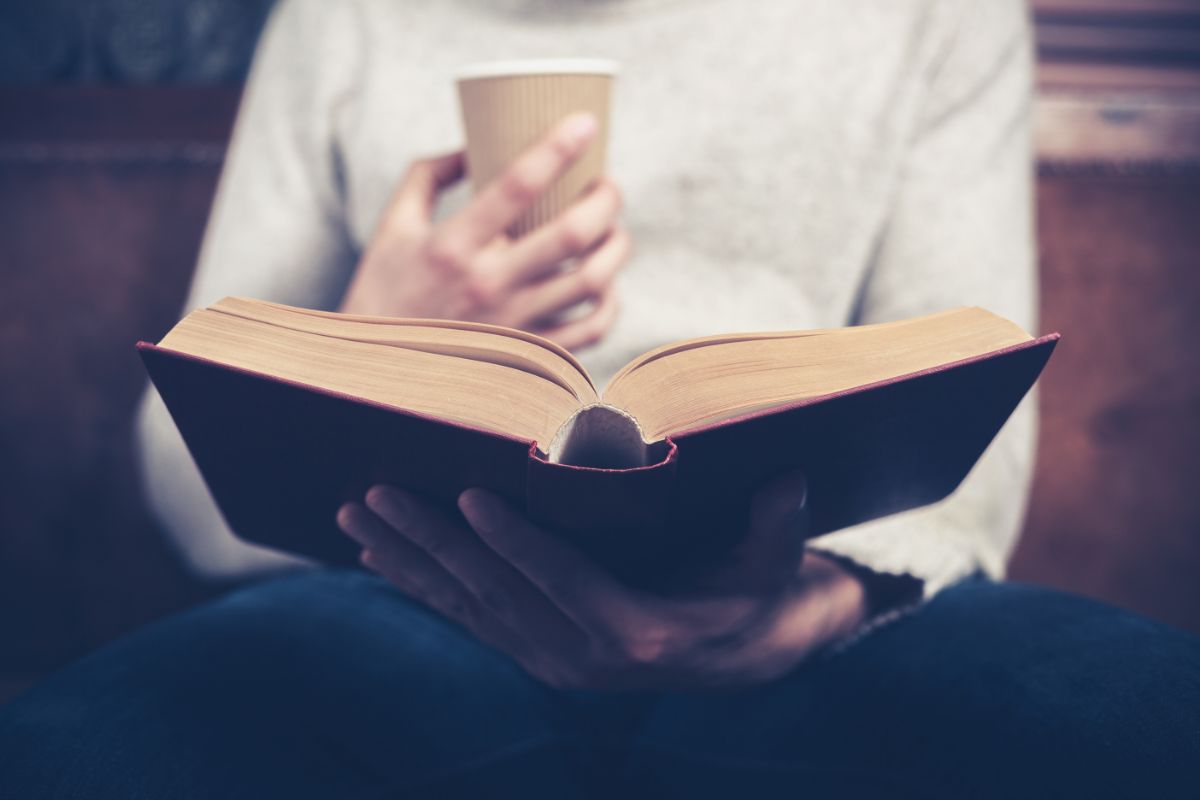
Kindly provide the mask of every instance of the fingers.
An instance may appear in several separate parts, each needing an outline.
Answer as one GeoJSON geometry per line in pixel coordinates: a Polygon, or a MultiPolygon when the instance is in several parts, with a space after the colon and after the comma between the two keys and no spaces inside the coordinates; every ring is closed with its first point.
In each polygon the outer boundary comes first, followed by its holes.
{"type": "Polygon", "coordinates": [[[610,285],[596,300],[594,307],[584,316],[549,328],[534,330],[537,334],[556,343],[569,350],[574,351],[596,343],[605,336],[615,323],[619,310],[618,296],[615,285],[610,285]]]}
{"type": "Polygon", "coordinates": [[[632,249],[630,237],[624,229],[618,228],[593,251],[589,253],[574,267],[555,276],[521,289],[514,301],[514,310],[536,328],[538,321],[551,319],[586,301],[595,299],[602,295],[611,287],[619,272],[626,264],[632,249]]]}
{"type": "Polygon", "coordinates": [[[471,489],[460,494],[459,506],[470,525],[484,542],[521,573],[585,632],[605,638],[611,636],[615,620],[628,624],[637,614],[632,594],[590,561],[568,546],[543,532],[507,507],[500,499],[483,490],[471,489]]]}
{"type": "Polygon", "coordinates": [[[364,548],[362,559],[365,565],[382,575],[403,591],[428,604],[454,611],[455,620],[462,621],[466,618],[466,597],[450,576],[425,554],[396,534],[387,523],[363,506],[355,503],[347,503],[338,510],[337,521],[340,528],[364,548]]]}
{"type": "Polygon", "coordinates": [[[447,572],[422,551],[397,534],[387,523],[367,508],[355,503],[347,503],[340,508],[337,515],[338,525],[347,535],[364,547],[361,558],[363,565],[385,578],[403,592],[475,634],[478,638],[520,660],[526,656],[528,647],[519,635],[479,607],[476,600],[447,572]]]}
{"type": "Polygon", "coordinates": [[[802,557],[805,540],[809,537],[809,519],[807,503],[807,481],[802,472],[791,472],[778,477],[759,490],[752,500],[747,534],[739,549],[746,563],[757,566],[766,573],[777,573],[781,577],[789,576],[802,557]]]}
{"type": "Polygon", "coordinates": [[[589,113],[576,113],[565,118],[538,142],[521,154],[508,168],[489,184],[458,214],[446,222],[442,233],[471,250],[480,248],[502,233],[552,185],[585,151],[595,136],[598,121],[589,113]]]}
{"type": "Polygon", "coordinates": [[[448,573],[490,614],[512,629],[518,631],[535,632],[541,640],[577,639],[579,631],[527,579],[483,543],[459,522],[451,519],[406,492],[387,486],[374,486],[366,494],[367,507],[448,573]]]}
{"type": "Polygon", "coordinates": [[[611,180],[603,179],[574,204],[556,218],[517,241],[505,255],[506,262],[511,265],[510,283],[514,286],[541,278],[552,273],[566,260],[583,255],[592,250],[614,231],[622,205],[621,193],[611,180]]]}
{"type": "Polygon", "coordinates": [[[412,163],[398,186],[388,212],[388,219],[392,224],[412,227],[413,229],[430,224],[439,192],[460,180],[465,173],[465,156],[461,150],[451,153],[419,160],[412,163]]]}

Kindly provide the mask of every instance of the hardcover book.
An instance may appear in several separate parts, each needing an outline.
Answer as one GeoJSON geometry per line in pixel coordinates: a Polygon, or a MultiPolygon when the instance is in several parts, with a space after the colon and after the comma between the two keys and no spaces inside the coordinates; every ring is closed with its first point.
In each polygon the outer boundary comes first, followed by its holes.
{"type": "Polygon", "coordinates": [[[350,316],[240,298],[228,298],[187,315],[158,344],[138,343],[141,356],[232,531],[251,541],[334,563],[353,563],[359,548],[336,529],[335,510],[377,482],[401,486],[451,509],[459,492],[472,486],[491,490],[630,580],[657,573],[682,558],[714,557],[737,541],[754,491],[781,472],[798,469],[808,476],[812,536],[938,501],[955,490],[1036,379],[1057,342],[1058,334],[1034,338],[1013,323],[979,308],[961,308],[911,320],[838,329],[720,335],[665,345],[633,359],[600,392],[572,354],[545,339],[517,330],[466,322],[350,316]]]}

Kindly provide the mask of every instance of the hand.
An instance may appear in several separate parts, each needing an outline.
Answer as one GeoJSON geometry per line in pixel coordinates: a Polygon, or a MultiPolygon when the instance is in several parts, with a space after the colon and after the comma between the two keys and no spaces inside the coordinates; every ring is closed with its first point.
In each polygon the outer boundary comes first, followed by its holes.
{"type": "Polygon", "coordinates": [[[794,474],[774,482],[759,493],[753,503],[748,533],[736,552],[719,568],[696,572],[682,590],[665,597],[629,589],[557,537],[544,533],[498,498],[480,489],[462,493],[458,505],[470,527],[431,507],[407,492],[384,486],[372,487],[363,504],[345,504],[337,515],[341,529],[363,546],[362,562],[408,594],[472,631],[477,637],[508,654],[532,674],[554,687],[600,689],[678,689],[738,685],[768,680],[788,672],[814,651],[853,631],[867,616],[866,592],[859,580],[828,559],[802,550],[806,533],[805,482],[794,474]]]}
{"type": "Polygon", "coordinates": [[[503,232],[577,160],[593,139],[597,123],[590,114],[568,116],[478,194],[458,213],[437,225],[431,219],[438,194],[464,176],[464,155],[460,152],[415,162],[404,177],[351,281],[340,310],[347,313],[465,320],[515,327],[541,335],[573,350],[600,340],[613,324],[618,306],[613,279],[628,260],[631,249],[630,236],[616,223],[622,200],[613,182],[604,178],[555,219],[514,241],[503,232]],[[590,301],[588,314],[563,320],[565,312],[590,301]]]}

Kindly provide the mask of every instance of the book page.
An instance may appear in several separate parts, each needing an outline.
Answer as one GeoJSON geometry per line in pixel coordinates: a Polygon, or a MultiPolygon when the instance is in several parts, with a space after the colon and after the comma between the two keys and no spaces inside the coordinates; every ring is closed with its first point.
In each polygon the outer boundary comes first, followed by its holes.
{"type": "Polygon", "coordinates": [[[227,297],[212,306],[211,310],[242,317],[297,331],[346,340],[381,344],[499,364],[538,375],[574,393],[581,403],[595,402],[599,397],[583,366],[567,350],[541,337],[505,327],[458,321],[378,317],[351,315],[300,308],[245,298],[227,297]]]}
{"type": "Polygon", "coordinates": [[[806,399],[859,387],[1002,349],[1033,338],[1009,321],[978,308],[962,308],[911,320],[837,329],[716,336],[668,345],[639,357],[616,376],[603,393],[603,401],[636,417],[650,442],[675,433],[806,399]]]}
{"type": "Polygon", "coordinates": [[[203,309],[190,313],[163,338],[159,346],[276,378],[383,404],[537,443],[545,452],[557,431],[582,405],[574,391],[536,368],[517,368],[501,359],[481,359],[441,351],[315,334],[215,310],[203,309]]]}

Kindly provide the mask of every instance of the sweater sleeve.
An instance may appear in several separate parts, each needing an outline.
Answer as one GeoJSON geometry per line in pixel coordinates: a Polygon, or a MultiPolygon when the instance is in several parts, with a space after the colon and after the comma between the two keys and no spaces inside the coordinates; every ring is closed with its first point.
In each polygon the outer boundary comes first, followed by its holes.
{"type": "MultiPolygon", "coordinates": [[[[277,5],[260,42],[234,130],[185,311],[211,304],[225,295],[247,295],[307,307],[334,306],[352,270],[355,258],[341,213],[344,176],[339,169],[338,131],[352,112],[358,65],[345,55],[358,53],[358,30],[352,4],[289,0],[277,5]]],[[[292,557],[242,542],[231,534],[161,399],[151,385],[142,399],[136,429],[143,487],[149,503],[188,566],[206,577],[232,578],[299,563],[292,557]]]]}
{"type": "MultiPolygon", "coordinates": [[[[957,1],[958,21],[928,65],[926,97],[919,113],[890,216],[861,293],[856,322],[870,323],[910,317],[962,305],[981,305],[1016,322],[1032,333],[1037,323],[1030,131],[1032,63],[1028,19],[1020,0],[957,1]]],[[[939,504],[830,534],[813,541],[810,547],[852,560],[878,573],[914,576],[923,581],[926,598],[975,570],[1000,578],[1022,523],[1035,445],[1035,409],[1032,397],[1025,399],[958,490],[939,504]]]]}

